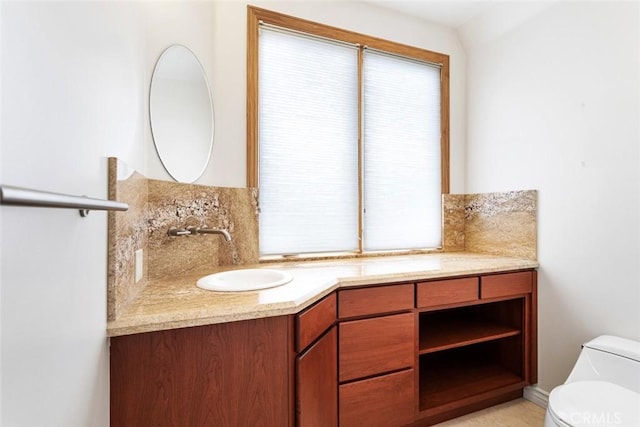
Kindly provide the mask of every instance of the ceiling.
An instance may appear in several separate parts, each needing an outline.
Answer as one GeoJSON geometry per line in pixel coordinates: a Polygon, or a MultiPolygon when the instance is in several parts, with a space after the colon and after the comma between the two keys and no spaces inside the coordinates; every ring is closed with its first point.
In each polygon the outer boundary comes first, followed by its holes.
{"type": "Polygon", "coordinates": [[[474,1],[466,0],[419,0],[407,1],[401,0],[397,1],[389,0],[370,0],[370,2],[385,8],[390,9],[453,28],[458,28],[474,16],[483,12],[496,3],[495,1],[481,0],[474,1]]]}

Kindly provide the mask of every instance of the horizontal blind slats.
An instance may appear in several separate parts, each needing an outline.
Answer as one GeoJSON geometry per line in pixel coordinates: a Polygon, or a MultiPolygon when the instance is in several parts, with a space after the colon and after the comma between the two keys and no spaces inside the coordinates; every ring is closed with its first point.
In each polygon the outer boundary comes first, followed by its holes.
{"type": "Polygon", "coordinates": [[[293,254],[316,252],[352,251],[357,249],[358,206],[357,149],[357,52],[354,48],[264,29],[260,32],[259,71],[259,179],[261,215],[259,223],[260,255],[293,254]]]}
{"type": "Polygon", "coordinates": [[[365,51],[364,66],[364,249],[368,251],[433,248],[441,246],[440,81],[440,70],[432,66],[370,51],[365,51]]]}

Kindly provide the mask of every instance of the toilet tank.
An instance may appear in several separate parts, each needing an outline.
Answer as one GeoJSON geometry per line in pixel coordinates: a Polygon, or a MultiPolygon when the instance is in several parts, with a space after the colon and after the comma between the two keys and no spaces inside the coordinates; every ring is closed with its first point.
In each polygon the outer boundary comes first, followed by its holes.
{"type": "Polygon", "coordinates": [[[578,359],[566,382],[569,383],[578,381],[591,380],[607,381],[619,385],[640,394],[640,342],[609,335],[602,335],[584,344],[578,359]]]}

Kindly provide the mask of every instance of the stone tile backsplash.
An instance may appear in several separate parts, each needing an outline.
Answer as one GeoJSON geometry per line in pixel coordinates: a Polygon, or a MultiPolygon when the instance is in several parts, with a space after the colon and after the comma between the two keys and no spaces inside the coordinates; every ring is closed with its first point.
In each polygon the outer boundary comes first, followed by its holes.
{"type": "MultiPolygon", "coordinates": [[[[130,204],[127,212],[108,212],[108,320],[115,320],[144,287],[147,281],[174,276],[206,274],[217,266],[255,264],[259,262],[258,243],[258,191],[254,188],[225,188],[147,179],[114,158],[109,158],[109,198],[130,204]],[[219,228],[227,230],[233,238],[229,243],[220,235],[206,235],[171,237],[166,234],[171,227],[184,228],[188,226],[219,228]],[[135,252],[141,249],[144,253],[142,280],[135,282],[135,252]]],[[[531,190],[500,193],[443,195],[443,252],[474,252],[535,260],[537,247],[536,232],[537,191],[531,190]]]]}
{"type": "Polygon", "coordinates": [[[108,320],[114,320],[145,285],[147,280],[190,274],[207,274],[214,266],[251,264],[258,263],[258,230],[257,215],[258,209],[257,192],[256,188],[224,188],[147,179],[114,158],[109,158],[109,198],[127,203],[131,206],[127,212],[109,212],[108,313],[108,320]],[[184,228],[188,226],[222,228],[230,233],[232,241],[228,242],[220,235],[206,235],[171,237],[167,233],[171,227],[184,228]],[[135,282],[135,251],[143,249],[145,266],[142,280],[135,282]]]}
{"type": "Polygon", "coordinates": [[[462,251],[514,257],[537,260],[537,190],[531,190],[492,193],[456,195],[444,195],[443,200],[444,224],[443,242],[445,252],[462,251]]]}

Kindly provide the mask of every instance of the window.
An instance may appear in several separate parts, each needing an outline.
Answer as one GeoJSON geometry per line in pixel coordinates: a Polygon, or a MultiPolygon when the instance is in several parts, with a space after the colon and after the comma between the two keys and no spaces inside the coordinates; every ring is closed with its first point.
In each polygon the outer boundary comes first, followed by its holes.
{"type": "Polygon", "coordinates": [[[441,194],[448,192],[448,56],[306,21],[249,6],[248,27],[247,119],[247,185],[259,187],[260,208],[259,229],[261,256],[343,253],[361,253],[433,249],[441,246],[441,194]]]}

